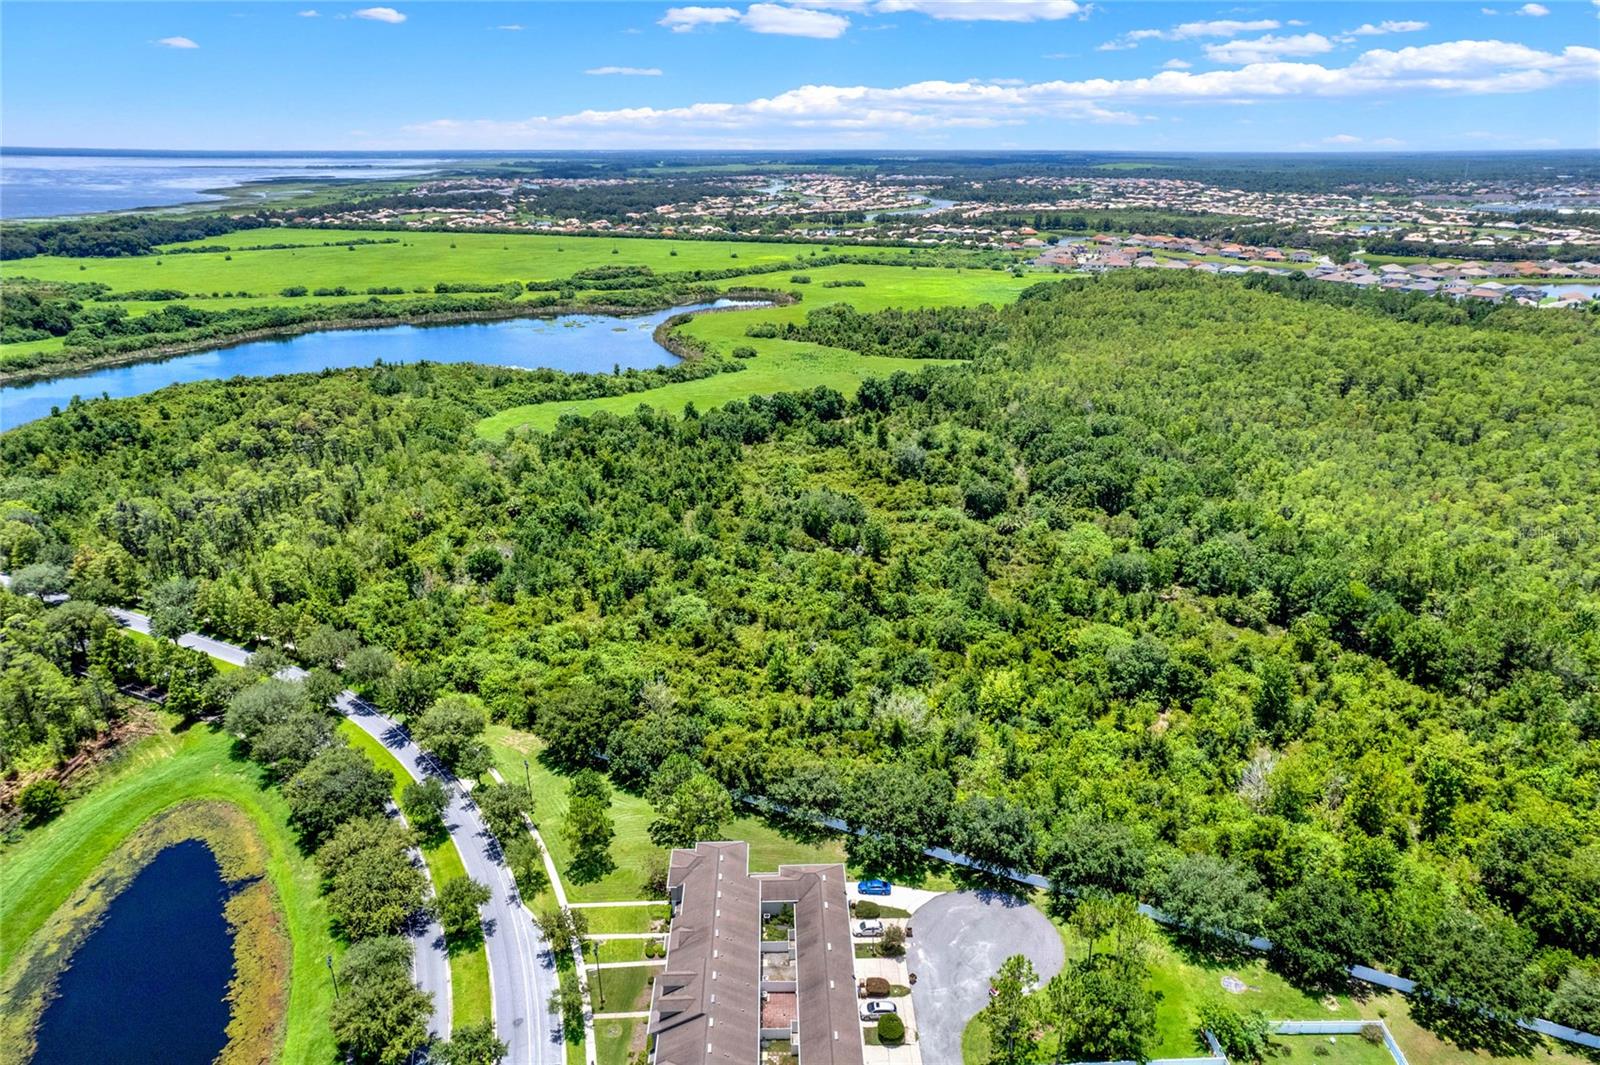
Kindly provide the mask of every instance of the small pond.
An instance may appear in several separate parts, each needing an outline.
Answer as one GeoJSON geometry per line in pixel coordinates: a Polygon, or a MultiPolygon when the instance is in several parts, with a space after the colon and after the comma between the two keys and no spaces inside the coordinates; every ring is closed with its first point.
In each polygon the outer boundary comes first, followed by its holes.
{"type": "Polygon", "coordinates": [[[232,937],[222,912],[229,893],[212,852],[200,841],[186,840],[162,850],[111,903],[101,923],[74,953],[41,1020],[33,1065],[81,1065],[86,1062],[116,1062],[120,1064],[209,1065],[225,1046],[230,1007],[225,997],[234,971],[232,937]]]}
{"type": "Polygon", "coordinates": [[[639,316],[569,315],[551,318],[522,318],[457,324],[330,330],[218,348],[157,361],[147,361],[0,388],[0,431],[49,415],[53,407],[65,409],[72,398],[122,398],[147,393],[172,384],[223,378],[318,372],[322,370],[419,361],[465,362],[523,368],[545,368],[571,372],[610,372],[614,367],[646,369],[677,361],[653,339],[654,329],[673,314],[716,307],[751,305],[730,299],[713,303],[673,308],[639,316]]]}

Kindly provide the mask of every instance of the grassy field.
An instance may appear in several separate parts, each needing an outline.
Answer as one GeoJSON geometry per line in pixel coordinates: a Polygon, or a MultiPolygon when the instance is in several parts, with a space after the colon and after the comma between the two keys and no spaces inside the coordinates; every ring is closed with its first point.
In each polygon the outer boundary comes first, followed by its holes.
{"type": "MultiPolygon", "coordinates": [[[[431,287],[437,283],[497,283],[566,277],[582,269],[607,266],[647,266],[658,273],[722,269],[788,261],[823,250],[816,244],[669,240],[568,236],[293,229],[247,230],[170,247],[200,246],[238,249],[277,243],[317,246],[257,251],[239,250],[101,259],[40,256],[9,265],[11,275],[61,281],[96,281],[110,285],[114,291],[166,288],[188,292],[241,291],[271,297],[287,286],[328,287],[431,287]],[[398,243],[340,246],[336,242],[363,239],[398,239],[398,243]]],[[[849,248],[852,255],[900,255],[903,249],[849,248]]]]}
{"type": "Polygon", "coordinates": [[[0,968],[6,967],[43,923],[135,828],[156,813],[190,799],[210,799],[234,804],[248,815],[268,847],[267,869],[283,910],[294,950],[283,1061],[332,1063],[336,1056],[327,1020],[334,993],[323,958],[340,950],[331,936],[314,866],[299,850],[288,822],[286,804],[275,790],[263,789],[259,768],[233,756],[229,738],[200,726],[182,733],[164,732],[146,739],[108,775],[49,825],[30,831],[0,854],[0,968]]]}
{"type": "MultiPolygon", "coordinates": [[[[490,980],[486,949],[480,944],[469,949],[452,950],[449,959],[451,979],[451,1024],[456,1028],[492,1018],[490,980]]],[[[391,775],[394,780],[393,795],[398,805],[401,790],[411,779],[403,766],[380,742],[346,720],[340,722],[339,729],[356,749],[364,751],[377,767],[391,775]]],[[[463,862],[452,841],[447,837],[422,850],[436,891],[448,881],[467,875],[463,862]]]]}
{"type": "MultiPolygon", "coordinates": [[[[534,819],[560,873],[571,902],[622,901],[647,898],[644,887],[652,857],[665,857],[665,852],[650,842],[646,828],[654,815],[646,799],[613,789],[611,815],[617,832],[610,851],[615,867],[603,877],[588,883],[575,882],[569,875],[571,853],[559,830],[567,808],[566,779],[542,763],[538,756],[543,744],[533,735],[495,724],[487,734],[500,771],[508,781],[523,781],[525,757],[535,802],[534,819]]],[[[844,861],[843,844],[832,838],[814,844],[792,840],[756,818],[739,817],[726,828],[726,837],[750,841],[752,871],[773,871],[785,863],[844,861]]],[[[646,932],[651,908],[624,908],[596,908],[587,910],[592,931],[646,932]]]]}
{"type": "MultiPolygon", "coordinates": [[[[799,322],[815,307],[845,302],[866,313],[892,307],[973,305],[1009,303],[1024,289],[1042,279],[1037,273],[1017,277],[1006,271],[843,264],[804,271],[813,280],[808,286],[789,285],[785,274],[767,283],[803,292],[802,302],[786,306],[700,315],[682,329],[686,335],[725,355],[740,345],[755,349],[758,356],[745,362],[743,373],[722,374],[627,395],[571,402],[524,405],[498,412],[479,422],[478,434],[495,439],[514,429],[550,430],[563,415],[627,414],[642,404],[679,413],[689,402],[704,410],[750,395],[827,386],[849,395],[869,376],[885,376],[900,370],[916,372],[934,363],[929,360],[871,357],[811,343],[746,337],[746,330],[753,324],[799,322]],[[862,280],[865,287],[823,288],[825,280],[862,280]]],[[[740,284],[737,279],[717,283],[724,289],[740,284]]]]}

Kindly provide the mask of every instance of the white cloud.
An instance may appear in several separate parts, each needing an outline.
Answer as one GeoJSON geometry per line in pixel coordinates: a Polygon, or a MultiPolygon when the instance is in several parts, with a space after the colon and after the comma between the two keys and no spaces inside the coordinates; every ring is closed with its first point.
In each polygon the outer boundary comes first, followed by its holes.
{"type": "Polygon", "coordinates": [[[1130,31],[1113,40],[1099,46],[1098,51],[1116,51],[1136,48],[1141,40],[1181,41],[1207,37],[1229,38],[1244,33],[1281,29],[1284,24],[1275,19],[1242,20],[1218,19],[1183,23],[1164,29],[1138,29],[1130,31]]]}
{"type": "Polygon", "coordinates": [[[1516,12],[1517,15],[1529,17],[1543,17],[1551,13],[1548,7],[1538,3],[1525,3],[1516,12]]]}
{"type": "Polygon", "coordinates": [[[689,32],[702,26],[736,23],[753,32],[824,39],[838,38],[851,26],[848,18],[817,9],[823,5],[791,6],[765,2],[752,3],[744,12],[732,7],[687,6],[669,9],[657,23],[678,33],[689,32]]]}
{"type": "Polygon", "coordinates": [[[354,12],[354,17],[360,19],[384,22],[390,24],[398,24],[406,21],[407,16],[393,8],[380,6],[361,9],[354,12]]]}
{"type": "Polygon", "coordinates": [[[199,49],[199,45],[191,39],[183,36],[172,36],[159,39],[154,43],[169,48],[183,50],[199,49]]]}
{"type": "Polygon", "coordinates": [[[298,12],[298,17],[309,18],[314,18],[319,17],[320,13],[314,9],[306,9],[298,12]]]}
{"type": "Polygon", "coordinates": [[[603,66],[584,70],[585,75],[598,76],[661,76],[662,72],[659,68],[644,68],[625,66],[603,66]]]}
{"type": "Polygon", "coordinates": [[[1162,69],[1169,70],[1187,70],[1192,67],[1192,63],[1182,59],[1176,58],[1168,60],[1162,64],[1162,69]]]}
{"type": "Polygon", "coordinates": [[[519,121],[441,119],[406,127],[408,136],[433,146],[456,144],[489,147],[775,145],[799,143],[891,143],[907,133],[1020,125],[1037,120],[1122,124],[1142,122],[1127,106],[1193,101],[1240,102],[1302,98],[1348,98],[1403,93],[1486,94],[1530,92],[1569,82],[1600,82],[1600,48],[1569,46],[1559,52],[1545,52],[1517,43],[1465,40],[1393,50],[1373,49],[1342,67],[1282,60],[1200,72],[1169,69],[1145,78],[1055,80],[1012,86],[970,81],[926,81],[896,87],[805,85],[773,96],[738,102],[705,102],[670,108],[638,107],[534,117],[519,121]]]}
{"type": "Polygon", "coordinates": [[[688,6],[669,9],[658,24],[668,28],[675,32],[688,32],[702,25],[712,25],[739,20],[741,13],[735,8],[727,7],[688,6]]]}
{"type": "Polygon", "coordinates": [[[1186,40],[1204,37],[1233,37],[1243,33],[1279,29],[1283,25],[1276,19],[1264,19],[1244,21],[1224,19],[1183,23],[1165,30],[1143,29],[1130,31],[1126,36],[1131,39],[1157,39],[1171,41],[1186,40]]]}
{"type": "Polygon", "coordinates": [[[1347,145],[1360,143],[1363,139],[1358,136],[1347,134],[1338,134],[1322,138],[1322,143],[1334,145],[1347,145]]]}
{"type": "Polygon", "coordinates": [[[884,13],[917,12],[938,20],[1024,22],[1057,20],[1087,14],[1089,5],[1079,3],[1075,0],[879,0],[875,10],[884,13]]]}
{"type": "Polygon", "coordinates": [[[509,32],[520,32],[525,28],[520,24],[503,24],[497,26],[496,29],[509,32]]]}
{"type": "Polygon", "coordinates": [[[1287,56],[1298,57],[1326,53],[1334,48],[1333,42],[1320,34],[1310,34],[1282,36],[1266,35],[1259,38],[1234,40],[1223,43],[1203,45],[1203,50],[1207,58],[1217,63],[1239,65],[1271,62],[1287,56]]]}
{"type": "Polygon", "coordinates": [[[1427,28],[1429,24],[1425,21],[1407,20],[1385,20],[1377,24],[1367,23],[1355,29],[1345,32],[1350,36],[1372,36],[1399,33],[1417,32],[1427,28]]]}
{"type": "Polygon", "coordinates": [[[832,39],[840,36],[849,28],[850,20],[846,17],[819,10],[789,7],[773,3],[756,3],[751,5],[740,20],[740,24],[753,32],[824,39],[832,39]]]}

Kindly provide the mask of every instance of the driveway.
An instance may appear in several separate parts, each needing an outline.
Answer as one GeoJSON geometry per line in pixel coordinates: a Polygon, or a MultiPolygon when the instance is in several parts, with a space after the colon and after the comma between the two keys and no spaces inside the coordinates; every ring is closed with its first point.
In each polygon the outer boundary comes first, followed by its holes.
{"type": "Polygon", "coordinates": [[[955,1063],[961,1061],[961,1037],[966,1024],[987,1004],[990,981],[1005,959],[1017,953],[1028,956],[1042,982],[1057,974],[1064,965],[1064,950],[1058,931],[1040,911],[1015,896],[990,891],[949,893],[920,907],[913,921],[914,935],[908,942],[908,964],[917,979],[912,996],[918,1021],[919,1046],[925,1063],[955,1063]]]}

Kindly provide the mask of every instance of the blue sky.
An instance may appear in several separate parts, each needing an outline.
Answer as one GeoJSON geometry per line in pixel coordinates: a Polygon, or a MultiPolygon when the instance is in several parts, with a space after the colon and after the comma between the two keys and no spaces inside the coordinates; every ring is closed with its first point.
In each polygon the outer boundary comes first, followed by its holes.
{"type": "Polygon", "coordinates": [[[0,10],[0,138],[6,145],[198,149],[811,148],[1346,150],[1585,148],[1600,147],[1600,0],[1248,4],[1081,2],[1077,0],[782,0],[753,3],[414,3],[392,0],[379,7],[320,3],[7,3],[0,10]]]}

